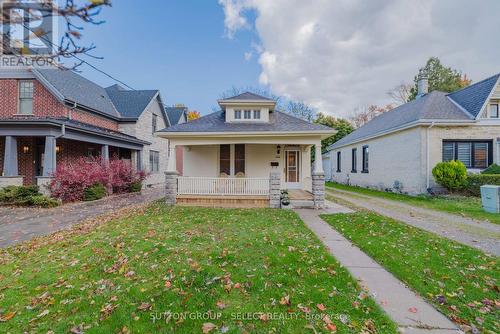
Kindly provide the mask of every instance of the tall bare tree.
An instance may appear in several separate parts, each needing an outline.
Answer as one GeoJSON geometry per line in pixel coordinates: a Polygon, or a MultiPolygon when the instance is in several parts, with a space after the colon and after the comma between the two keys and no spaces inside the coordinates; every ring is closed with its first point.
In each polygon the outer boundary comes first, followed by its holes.
{"type": "Polygon", "coordinates": [[[356,128],[358,128],[364,125],[376,117],[384,113],[393,109],[393,105],[389,104],[382,107],[375,105],[371,105],[367,107],[360,108],[355,110],[353,115],[350,118],[351,122],[353,123],[356,128]]]}
{"type": "Polygon", "coordinates": [[[391,90],[387,92],[387,94],[393,101],[396,105],[400,105],[404,104],[408,102],[411,94],[412,85],[402,82],[391,90]]]}

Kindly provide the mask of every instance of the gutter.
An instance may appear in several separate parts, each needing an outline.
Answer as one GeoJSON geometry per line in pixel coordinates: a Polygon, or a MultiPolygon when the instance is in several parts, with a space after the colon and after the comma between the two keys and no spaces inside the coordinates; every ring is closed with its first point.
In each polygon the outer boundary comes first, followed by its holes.
{"type": "Polygon", "coordinates": [[[430,129],[435,125],[435,122],[432,122],[430,126],[426,129],[426,188],[429,193],[430,191],[430,152],[429,141],[430,143],[429,133],[430,129]]]}

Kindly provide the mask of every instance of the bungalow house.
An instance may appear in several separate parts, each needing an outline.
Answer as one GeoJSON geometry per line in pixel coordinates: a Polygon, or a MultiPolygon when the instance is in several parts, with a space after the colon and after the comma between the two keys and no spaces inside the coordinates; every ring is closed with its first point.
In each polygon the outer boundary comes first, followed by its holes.
{"type": "Polygon", "coordinates": [[[58,163],[74,161],[81,157],[92,156],[101,156],[106,159],[115,156],[121,159],[131,160],[134,166],[150,173],[145,182],[147,186],[163,183],[166,167],[167,141],[154,136],[155,131],[171,126],[158,90],[126,90],[118,84],[105,88],[73,72],[53,68],[37,69],[26,69],[4,70],[0,72],[0,186],[37,184],[42,185],[48,182],[58,163]]]}
{"type": "Polygon", "coordinates": [[[317,156],[321,156],[321,140],[334,134],[336,130],[317,124],[313,124],[276,110],[276,101],[248,92],[218,101],[221,110],[189,122],[172,126],[157,132],[158,136],[169,140],[169,153],[166,177],[167,203],[174,204],[240,206],[263,206],[280,207],[280,190],[288,189],[293,200],[301,201],[299,205],[322,207],[324,200],[324,176],[320,158],[311,172],[311,149],[314,145],[317,156]],[[183,147],[183,163],[182,176],[177,176],[176,147],[183,147]]]}
{"type": "Polygon", "coordinates": [[[379,116],[332,145],[323,156],[326,179],[341,183],[386,190],[399,191],[412,194],[420,194],[437,187],[432,175],[432,169],[439,161],[461,160],[470,172],[479,172],[495,162],[500,163],[500,117],[499,113],[500,97],[499,74],[490,77],[453,93],[446,93],[435,91],[428,93],[428,80],[425,74],[419,76],[417,99],[396,108],[379,116]]]}

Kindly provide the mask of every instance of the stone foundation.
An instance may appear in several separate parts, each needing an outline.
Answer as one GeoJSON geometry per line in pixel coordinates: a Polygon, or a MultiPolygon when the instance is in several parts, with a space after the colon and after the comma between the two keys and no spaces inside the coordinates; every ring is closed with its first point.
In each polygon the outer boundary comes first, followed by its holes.
{"type": "Polygon", "coordinates": [[[178,175],[177,171],[169,171],[165,172],[165,203],[168,205],[174,205],[176,204],[178,175]]]}
{"type": "Polygon", "coordinates": [[[318,173],[314,172],[312,175],[312,188],[313,198],[314,204],[316,209],[320,209],[324,208],[325,204],[325,177],[323,171],[322,173],[318,173]]]}
{"type": "Polygon", "coordinates": [[[0,176],[0,189],[9,186],[22,186],[23,184],[23,176],[0,176]]]}
{"type": "Polygon", "coordinates": [[[280,208],[281,204],[281,188],[280,190],[281,182],[281,177],[279,172],[271,172],[270,175],[270,186],[269,203],[269,207],[272,208],[280,208]]]}
{"type": "Polygon", "coordinates": [[[37,185],[39,188],[39,192],[44,195],[48,197],[50,197],[50,191],[48,187],[49,183],[51,182],[53,178],[51,177],[45,177],[41,176],[36,178],[37,184],[37,185]]]}

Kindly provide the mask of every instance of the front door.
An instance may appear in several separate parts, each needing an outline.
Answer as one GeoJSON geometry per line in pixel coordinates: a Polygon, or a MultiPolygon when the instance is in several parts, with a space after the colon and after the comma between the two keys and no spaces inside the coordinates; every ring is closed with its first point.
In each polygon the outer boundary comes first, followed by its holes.
{"type": "Polygon", "coordinates": [[[286,185],[285,185],[287,189],[301,189],[300,176],[300,151],[286,151],[285,156],[285,179],[286,185]]]}

